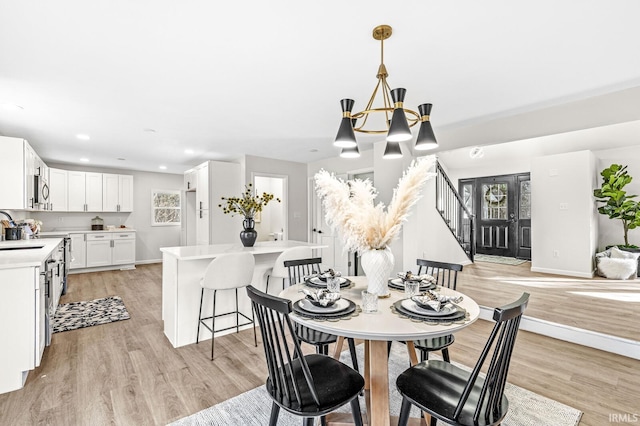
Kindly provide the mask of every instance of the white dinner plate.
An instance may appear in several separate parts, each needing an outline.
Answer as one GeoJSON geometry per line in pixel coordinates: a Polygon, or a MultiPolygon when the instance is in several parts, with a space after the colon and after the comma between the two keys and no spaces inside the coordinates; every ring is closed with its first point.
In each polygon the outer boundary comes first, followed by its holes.
{"type": "Polygon", "coordinates": [[[409,299],[402,300],[401,306],[408,311],[427,316],[445,316],[453,314],[457,312],[457,308],[449,304],[444,306],[438,311],[433,310],[420,307],[413,301],[409,299]]]}
{"type": "MultiPolygon", "coordinates": [[[[322,280],[318,277],[313,277],[309,279],[310,284],[325,286],[326,288],[327,282],[326,280],[322,280]]],[[[343,277],[337,277],[340,284],[341,285],[345,283],[346,279],[343,277]]]]}
{"type": "Polygon", "coordinates": [[[349,306],[349,301],[345,299],[340,299],[333,305],[328,307],[324,307],[313,305],[308,299],[303,299],[299,301],[299,306],[302,310],[313,313],[337,313],[341,311],[346,310],[349,306]]]}

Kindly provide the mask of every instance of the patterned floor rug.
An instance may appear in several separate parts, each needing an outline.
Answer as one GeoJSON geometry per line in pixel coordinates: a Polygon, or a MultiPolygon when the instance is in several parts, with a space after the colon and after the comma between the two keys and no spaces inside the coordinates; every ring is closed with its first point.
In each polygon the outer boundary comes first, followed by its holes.
{"type": "Polygon", "coordinates": [[[479,254],[474,255],[474,261],[492,263],[511,265],[516,266],[527,262],[527,260],[508,257],[489,255],[479,254]]]}
{"type": "MultiPolygon", "coordinates": [[[[169,426],[263,426],[268,424],[272,401],[263,385],[209,408],[174,422],[169,426]]],[[[544,425],[563,426],[577,426],[583,413],[576,409],[514,385],[508,383],[505,392],[509,401],[509,410],[502,426],[540,426],[544,425]]],[[[401,398],[395,387],[395,378],[409,366],[409,360],[405,345],[394,343],[392,349],[389,365],[390,401],[391,414],[397,416],[400,408],[401,398]]],[[[278,426],[298,426],[302,423],[301,419],[281,409],[278,421],[278,426]]],[[[357,349],[359,361],[359,365],[363,365],[363,345],[358,345],[357,349]]],[[[348,352],[343,352],[341,360],[351,366],[348,352]]],[[[350,405],[349,404],[336,411],[343,412],[350,412],[350,405]]],[[[420,413],[413,406],[411,416],[418,417],[420,413]]],[[[360,406],[364,409],[364,401],[361,396],[360,406]]],[[[438,422],[438,426],[446,426],[443,422],[438,422]]],[[[439,359],[435,354],[429,358],[439,359]]]]}
{"type": "Polygon", "coordinates": [[[80,328],[104,324],[117,321],[129,319],[129,314],[122,300],[118,295],[109,297],[87,301],[75,302],[59,305],[53,320],[53,333],[72,330],[80,328]]]}

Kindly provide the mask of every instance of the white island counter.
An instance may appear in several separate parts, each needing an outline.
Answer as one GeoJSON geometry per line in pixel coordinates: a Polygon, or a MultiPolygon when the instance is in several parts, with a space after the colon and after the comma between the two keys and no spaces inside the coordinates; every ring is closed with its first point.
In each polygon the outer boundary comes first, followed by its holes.
{"type": "MultiPolygon", "coordinates": [[[[272,266],[280,253],[291,247],[306,246],[319,249],[325,246],[305,242],[289,241],[277,241],[259,242],[253,247],[243,247],[241,243],[161,248],[163,255],[163,309],[164,333],[175,348],[196,342],[196,337],[200,299],[200,281],[208,264],[217,256],[227,253],[249,252],[255,256],[256,268],[252,285],[264,291],[264,280],[262,276],[266,266],[272,266]]],[[[235,300],[233,291],[219,293],[216,308],[217,314],[235,310],[235,300]]],[[[249,300],[244,291],[239,291],[239,310],[250,317],[252,312],[249,300]]],[[[216,328],[226,328],[235,324],[235,315],[216,320],[216,328]]],[[[202,312],[212,313],[212,296],[206,293],[202,312]]],[[[201,339],[206,340],[211,338],[209,330],[201,326],[201,339]]],[[[234,332],[232,329],[215,335],[234,332]]]]}

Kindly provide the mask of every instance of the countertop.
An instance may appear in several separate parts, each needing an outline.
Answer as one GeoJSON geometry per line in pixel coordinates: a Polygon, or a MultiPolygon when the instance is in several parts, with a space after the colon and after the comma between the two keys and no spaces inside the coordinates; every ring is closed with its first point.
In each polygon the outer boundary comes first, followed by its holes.
{"type": "Polygon", "coordinates": [[[40,238],[38,239],[8,241],[4,241],[0,242],[0,249],[10,247],[38,247],[40,248],[28,249],[6,250],[0,250],[0,269],[8,269],[40,266],[43,261],[57,248],[62,239],[60,238],[40,238]]]}
{"type": "Polygon", "coordinates": [[[278,253],[290,247],[308,246],[314,248],[324,248],[328,246],[311,243],[289,240],[283,241],[268,241],[256,243],[253,247],[245,247],[240,243],[175,247],[161,248],[160,250],[165,254],[170,255],[180,260],[192,260],[214,258],[222,254],[231,253],[247,252],[256,255],[261,254],[278,253]]]}
{"type": "Polygon", "coordinates": [[[37,234],[41,237],[56,236],[68,234],[87,233],[102,233],[107,232],[111,233],[124,232],[136,232],[136,230],[132,228],[116,228],[113,230],[100,230],[66,229],[61,229],[50,231],[42,231],[37,234]]]}

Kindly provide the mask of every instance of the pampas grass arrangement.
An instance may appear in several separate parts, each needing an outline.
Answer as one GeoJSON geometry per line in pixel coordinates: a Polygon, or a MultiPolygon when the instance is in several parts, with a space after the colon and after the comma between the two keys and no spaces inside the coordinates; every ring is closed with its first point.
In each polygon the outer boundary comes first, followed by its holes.
{"type": "Polygon", "coordinates": [[[420,192],[425,182],[436,174],[430,171],[436,160],[435,156],[429,156],[413,161],[400,179],[388,208],[382,203],[374,204],[378,193],[369,180],[356,179],[347,181],[337,178],[325,170],[320,170],[314,177],[317,194],[322,200],[326,216],[326,221],[341,237],[345,250],[362,252],[373,249],[385,249],[398,235],[403,223],[407,219],[410,210],[420,198],[420,192]]]}

